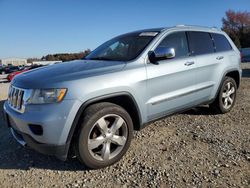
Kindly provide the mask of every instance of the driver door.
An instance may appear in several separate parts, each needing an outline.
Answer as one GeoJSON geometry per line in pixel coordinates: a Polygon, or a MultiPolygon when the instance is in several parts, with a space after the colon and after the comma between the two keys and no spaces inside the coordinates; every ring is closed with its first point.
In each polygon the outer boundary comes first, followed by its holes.
{"type": "Polygon", "coordinates": [[[196,89],[195,84],[196,66],[195,59],[189,55],[188,45],[187,41],[186,32],[174,32],[167,35],[159,44],[156,48],[174,48],[175,52],[175,56],[174,58],[162,60],[157,62],[157,64],[149,63],[148,62],[146,66],[147,70],[147,89],[148,99],[147,97],[148,120],[152,120],[166,115],[193,105],[196,99],[196,89]]]}

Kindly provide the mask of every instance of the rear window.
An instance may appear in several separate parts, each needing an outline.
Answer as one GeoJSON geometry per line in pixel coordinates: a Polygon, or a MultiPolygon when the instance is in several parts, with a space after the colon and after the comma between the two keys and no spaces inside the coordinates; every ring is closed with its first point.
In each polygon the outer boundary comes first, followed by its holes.
{"type": "Polygon", "coordinates": [[[224,35],[221,34],[211,33],[211,35],[214,40],[215,45],[216,49],[216,52],[228,51],[232,49],[231,45],[230,44],[224,35]]]}
{"type": "Polygon", "coordinates": [[[205,54],[214,53],[215,49],[214,48],[213,42],[209,33],[205,32],[201,32],[191,31],[193,32],[188,32],[188,36],[189,40],[190,50],[193,55],[201,55],[205,54]]]}

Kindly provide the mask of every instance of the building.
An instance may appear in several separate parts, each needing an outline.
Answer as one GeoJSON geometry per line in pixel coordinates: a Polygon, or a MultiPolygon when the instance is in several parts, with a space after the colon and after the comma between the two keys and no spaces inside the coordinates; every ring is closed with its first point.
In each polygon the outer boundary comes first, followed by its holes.
{"type": "Polygon", "coordinates": [[[27,65],[27,59],[21,58],[5,58],[7,59],[2,59],[1,62],[2,65],[10,65],[10,64],[14,66],[25,65],[27,65]]]}

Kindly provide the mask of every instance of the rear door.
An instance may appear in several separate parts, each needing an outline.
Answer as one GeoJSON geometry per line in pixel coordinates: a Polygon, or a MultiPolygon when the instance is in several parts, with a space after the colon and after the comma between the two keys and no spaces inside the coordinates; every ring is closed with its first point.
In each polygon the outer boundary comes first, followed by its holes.
{"type": "Polygon", "coordinates": [[[194,101],[196,100],[195,95],[195,83],[196,65],[193,57],[190,57],[189,53],[187,40],[186,36],[186,32],[174,32],[167,35],[159,44],[156,48],[160,47],[173,48],[175,49],[176,56],[172,59],[170,59],[159,61],[157,65],[151,63],[147,63],[147,94],[148,98],[147,102],[148,114],[148,118],[149,120],[161,117],[162,116],[187,107],[192,106],[194,101]]]}
{"type": "Polygon", "coordinates": [[[189,32],[188,33],[188,37],[190,49],[192,56],[195,58],[197,69],[195,80],[196,84],[197,92],[196,98],[199,103],[205,102],[211,99],[214,90],[218,81],[218,77],[220,64],[224,61],[223,57],[218,54],[214,53],[216,52],[216,48],[215,48],[213,39],[210,33],[206,32],[195,31],[191,31],[189,32]]]}

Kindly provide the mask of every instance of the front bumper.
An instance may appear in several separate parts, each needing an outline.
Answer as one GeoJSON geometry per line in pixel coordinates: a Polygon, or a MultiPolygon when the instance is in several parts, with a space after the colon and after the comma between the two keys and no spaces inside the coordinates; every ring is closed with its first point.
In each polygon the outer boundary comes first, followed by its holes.
{"type": "Polygon", "coordinates": [[[59,159],[64,161],[68,158],[67,157],[69,146],[69,144],[61,145],[60,146],[56,145],[52,145],[40,143],[36,141],[30,136],[26,134],[19,132],[11,127],[10,126],[10,130],[12,135],[16,140],[17,142],[23,146],[27,146],[39,152],[44,154],[56,156],[59,159]]]}
{"type": "Polygon", "coordinates": [[[74,119],[81,105],[81,102],[74,100],[65,100],[58,104],[46,105],[37,105],[27,106],[24,113],[19,113],[13,110],[6,101],[4,105],[4,110],[5,118],[13,136],[21,145],[26,145],[41,153],[53,155],[62,160],[66,160],[70,142],[68,139],[68,135],[74,119]],[[40,135],[35,134],[30,128],[30,125],[38,125],[42,127],[43,133],[40,135]]]}

